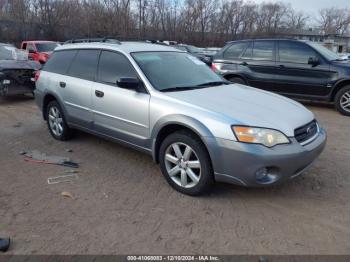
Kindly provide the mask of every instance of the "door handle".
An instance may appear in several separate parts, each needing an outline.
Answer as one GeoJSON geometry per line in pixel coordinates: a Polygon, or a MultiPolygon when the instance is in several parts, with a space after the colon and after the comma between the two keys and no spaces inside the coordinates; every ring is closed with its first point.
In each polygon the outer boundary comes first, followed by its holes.
{"type": "Polygon", "coordinates": [[[95,95],[98,97],[102,98],[104,96],[104,92],[97,90],[95,90],[95,95]]]}
{"type": "Polygon", "coordinates": [[[64,82],[60,82],[59,84],[61,88],[65,88],[66,87],[66,83],[64,82]]]}

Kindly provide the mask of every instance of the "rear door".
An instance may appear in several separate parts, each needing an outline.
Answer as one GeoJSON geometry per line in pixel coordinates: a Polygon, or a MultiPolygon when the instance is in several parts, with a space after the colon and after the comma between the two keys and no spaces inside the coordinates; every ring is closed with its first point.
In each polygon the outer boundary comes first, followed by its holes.
{"type": "Polygon", "coordinates": [[[68,70],[67,76],[63,76],[59,83],[63,100],[71,122],[85,128],[92,128],[93,117],[91,109],[92,103],[92,91],[96,77],[98,59],[100,54],[100,50],[81,49],[83,50],[78,50],[68,70]]]}
{"type": "Polygon", "coordinates": [[[278,76],[274,90],[275,91],[284,94],[301,96],[305,95],[320,96],[325,96],[329,93],[329,88],[327,88],[327,84],[331,81],[333,73],[330,70],[329,64],[323,60],[323,58],[309,46],[305,43],[294,41],[278,41],[278,55],[277,60],[278,76]],[[308,63],[309,58],[317,58],[320,64],[314,65],[308,63]]]}
{"type": "Polygon", "coordinates": [[[246,77],[250,85],[257,88],[268,90],[273,90],[276,76],[275,48],[275,41],[269,40],[259,40],[251,43],[247,48],[241,57],[241,65],[247,68],[246,73],[247,71],[246,77]]]}
{"type": "Polygon", "coordinates": [[[116,84],[120,77],[128,77],[139,78],[133,66],[127,57],[120,53],[111,51],[102,51],[100,58],[97,77],[97,82],[94,87],[93,92],[94,129],[98,132],[109,136],[118,139],[128,142],[141,147],[147,147],[149,135],[149,109],[150,95],[146,92],[138,92],[134,90],[120,88],[116,84]]]}

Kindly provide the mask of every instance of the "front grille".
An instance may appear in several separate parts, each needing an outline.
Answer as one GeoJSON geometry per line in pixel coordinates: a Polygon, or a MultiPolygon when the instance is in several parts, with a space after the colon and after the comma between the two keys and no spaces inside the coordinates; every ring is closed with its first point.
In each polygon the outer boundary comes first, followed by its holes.
{"type": "Polygon", "coordinates": [[[318,121],[314,120],[313,121],[299,128],[295,129],[294,134],[297,141],[302,144],[304,143],[316,135],[318,131],[318,127],[317,122],[318,121]]]}

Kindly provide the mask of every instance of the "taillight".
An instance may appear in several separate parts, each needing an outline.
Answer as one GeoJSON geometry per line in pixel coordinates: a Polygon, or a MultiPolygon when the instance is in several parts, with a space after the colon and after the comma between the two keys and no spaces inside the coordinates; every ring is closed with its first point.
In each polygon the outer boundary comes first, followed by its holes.
{"type": "Polygon", "coordinates": [[[217,64],[213,63],[211,65],[211,69],[215,72],[219,71],[219,67],[218,69],[217,64]]]}
{"type": "Polygon", "coordinates": [[[38,80],[40,76],[40,71],[35,71],[34,76],[34,80],[35,82],[38,81],[38,80]]]}

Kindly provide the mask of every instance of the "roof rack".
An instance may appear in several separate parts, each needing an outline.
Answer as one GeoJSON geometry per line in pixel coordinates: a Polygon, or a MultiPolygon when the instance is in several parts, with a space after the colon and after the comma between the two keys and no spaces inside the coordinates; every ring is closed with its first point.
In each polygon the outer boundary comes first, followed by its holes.
{"type": "Polygon", "coordinates": [[[102,38],[91,38],[77,39],[73,39],[65,41],[63,44],[81,43],[94,43],[98,42],[103,43],[107,43],[122,44],[119,40],[109,37],[106,37],[102,38]]]}

